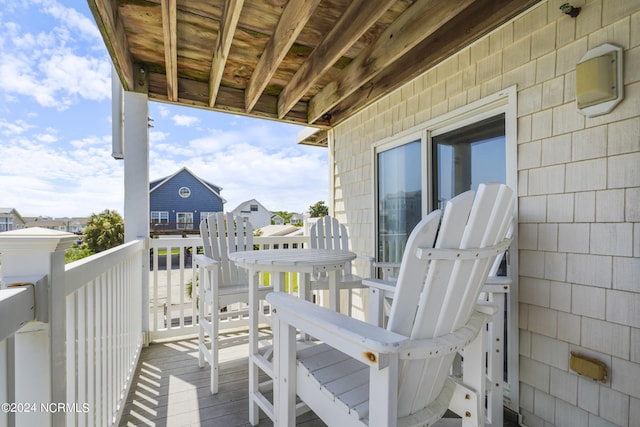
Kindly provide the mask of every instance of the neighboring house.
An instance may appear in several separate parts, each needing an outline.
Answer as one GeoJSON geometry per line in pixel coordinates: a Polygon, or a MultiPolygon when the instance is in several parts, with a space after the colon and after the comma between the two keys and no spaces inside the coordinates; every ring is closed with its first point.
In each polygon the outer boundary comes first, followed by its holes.
{"type": "Polygon", "coordinates": [[[249,221],[254,228],[260,228],[271,224],[272,213],[268,210],[260,203],[256,199],[252,199],[239,204],[234,210],[230,211],[235,215],[243,217],[245,221],[249,221]]]}
{"type": "Polygon", "coordinates": [[[37,227],[51,230],[62,231],[67,232],[67,223],[62,219],[57,219],[52,217],[40,216],[38,217],[27,217],[25,227],[29,228],[33,227],[37,227]]]}
{"type": "Polygon", "coordinates": [[[16,209],[12,208],[0,208],[0,232],[9,231],[19,229],[25,228],[25,222],[24,218],[20,215],[16,209]]]}
{"type": "Polygon", "coordinates": [[[25,227],[38,227],[48,229],[73,233],[77,234],[81,234],[86,226],[88,221],[88,217],[71,217],[73,218],[65,217],[57,218],[42,216],[37,217],[25,217],[25,227]]]}
{"type": "Polygon", "coordinates": [[[274,214],[271,217],[271,223],[274,225],[282,225],[284,224],[284,220],[280,215],[274,214]]]}
{"type": "Polygon", "coordinates": [[[298,225],[303,224],[304,220],[304,215],[302,214],[295,213],[291,216],[290,220],[290,224],[293,225],[298,225]]]}
{"type": "Polygon", "coordinates": [[[88,221],[88,217],[73,217],[69,218],[64,218],[67,222],[67,231],[73,233],[77,234],[81,234],[86,226],[88,221]]]}
{"type": "Polygon", "coordinates": [[[223,211],[225,201],[220,194],[222,188],[199,178],[188,169],[184,167],[175,173],[169,176],[150,182],[150,231],[152,235],[163,234],[179,234],[193,231],[197,234],[200,221],[210,213],[223,211]]]}

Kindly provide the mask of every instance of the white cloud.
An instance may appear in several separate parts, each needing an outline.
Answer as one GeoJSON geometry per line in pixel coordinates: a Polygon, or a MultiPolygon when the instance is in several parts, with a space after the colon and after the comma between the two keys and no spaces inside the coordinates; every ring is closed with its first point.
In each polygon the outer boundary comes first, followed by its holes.
{"type": "Polygon", "coordinates": [[[45,143],[53,143],[57,141],[58,141],[58,137],[50,133],[46,134],[39,134],[35,135],[35,138],[39,141],[45,143]]]}
{"type": "Polygon", "coordinates": [[[190,127],[196,124],[200,121],[197,117],[193,116],[189,116],[180,114],[177,114],[172,117],[173,122],[177,126],[179,126],[190,127]]]}
{"type": "Polygon", "coordinates": [[[0,132],[5,135],[18,135],[23,133],[33,127],[33,125],[31,125],[22,120],[17,120],[12,122],[8,122],[0,119],[0,132]]]}
{"type": "Polygon", "coordinates": [[[153,144],[162,141],[166,140],[169,135],[167,132],[149,130],[149,135],[150,143],[153,144]]]}
{"type": "Polygon", "coordinates": [[[79,34],[81,38],[93,38],[94,40],[101,41],[101,37],[97,27],[91,19],[81,14],[75,9],[66,7],[55,1],[43,1],[44,11],[52,16],[71,29],[75,30],[79,34]]]}
{"type": "Polygon", "coordinates": [[[57,25],[47,31],[29,32],[17,23],[0,21],[0,32],[6,33],[0,41],[0,91],[5,92],[5,98],[15,96],[32,97],[39,105],[63,110],[83,99],[100,101],[111,97],[110,62],[100,38],[97,28],[91,20],[74,9],[65,7],[54,1],[47,0],[43,2],[35,1],[44,7],[44,11],[58,20],[57,25]],[[92,40],[101,47],[102,55],[80,53],[88,40],[92,40]]]}
{"type": "Polygon", "coordinates": [[[77,149],[67,150],[59,146],[21,136],[4,141],[3,155],[0,159],[1,180],[3,184],[0,188],[0,199],[4,205],[16,208],[22,215],[41,214],[56,216],[66,216],[85,215],[108,208],[115,209],[122,213],[123,197],[123,176],[122,163],[114,161],[110,156],[109,138],[88,138],[71,143],[77,149]]]}
{"type": "Polygon", "coordinates": [[[169,116],[170,112],[169,108],[165,107],[167,106],[159,105],[158,108],[159,113],[161,117],[162,118],[166,118],[169,116]]]}

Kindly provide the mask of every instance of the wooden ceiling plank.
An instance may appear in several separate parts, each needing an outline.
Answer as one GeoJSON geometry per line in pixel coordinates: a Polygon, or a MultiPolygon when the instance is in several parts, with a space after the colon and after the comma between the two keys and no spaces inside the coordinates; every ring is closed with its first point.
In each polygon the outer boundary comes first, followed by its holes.
{"type": "Polygon", "coordinates": [[[265,88],[278,68],[283,59],[312,15],[320,0],[306,0],[304,1],[292,1],[288,2],[280,18],[273,34],[266,46],[252,74],[245,91],[245,107],[247,112],[250,112],[255,105],[265,88]]]}
{"type": "Polygon", "coordinates": [[[322,42],[312,52],[280,94],[278,102],[278,117],[284,117],[289,110],[301,99],[304,94],[312,85],[315,80],[326,72],[384,13],[396,0],[353,0],[339,20],[322,42]]]}
{"type": "Polygon", "coordinates": [[[362,86],[338,104],[332,110],[332,125],[337,125],[359,111],[436,65],[450,56],[458,52],[473,42],[541,0],[476,0],[473,4],[443,26],[433,35],[424,40],[372,79],[369,83],[362,86]]]}
{"type": "Polygon", "coordinates": [[[170,101],[176,101],[178,97],[177,54],[177,19],[176,0],[161,0],[161,6],[164,46],[165,64],[167,84],[167,96],[170,101]]]}
{"type": "Polygon", "coordinates": [[[134,62],[131,56],[126,34],[123,24],[117,17],[117,3],[107,0],[88,0],[88,4],[107,47],[124,89],[129,91],[134,90],[135,80],[134,62]]]}
{"type": "Polygon", "coordinates": [[[344,69],[339,77],[328,84],[309,101],[308,123],[312,123],[360,87],[368,82],[392,63],[433,33],[474,1],[472,0],[418,0],[391,24],[380,36],[375,42],[365,49],[344,69]]]}
{"type": "Polygon", "coordinates": [[[211,69],[209,79],[209,106],[213,107],[219,90],[225,66],[232,43],[240,15],[245,0],[225,0],[224,10],[222,20],[220,24],[216,45],[213,56],[211,69]]]}
{"type": "MultiPolygon", "coordinates": [[[[149,96],[151,100],[185,106],[189,106],[208,110],[235,114],[257,118],[261,118],[306,126],[307,103],[301,101],[282,119],[277,118],[277,97],[272,95],[262,95],[256,104],[251,114],[247,114],[244,107],[244,90],[221,86],[218,95],[219,103],[213,107],[208,106],[208,83],[179,77],[180,95],[178,101],[170,102],[165,94],[164,86],[167,82],[163,74],[150,72],[149,76],[150,84],[158,87],[160,90],[150,92],[149,96]]],[[[328,122],[321,120],[313,126],[327,130],[330,126],[328,122]]]]}

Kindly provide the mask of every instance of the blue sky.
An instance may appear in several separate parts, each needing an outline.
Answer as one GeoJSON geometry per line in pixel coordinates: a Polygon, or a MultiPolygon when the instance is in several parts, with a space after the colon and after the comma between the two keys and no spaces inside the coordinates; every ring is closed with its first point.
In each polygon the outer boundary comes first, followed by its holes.
{"type": "MultiPolygon", "coordinates": [[[[85,0],[0,0],[0,207],[16,208],[22,216],[86,216],[109,208],[123,213],[124,183],[122,162],[111,158],[111,61],[85,0]]],[[[149,106],[153,126],[150,130],[150,179],[154,180],[171,174],[185,166],[202,178],[223,188],[221,195],[228,201],[224,210],[231,210],[243,201],[255,198],[269,209],[303,212],[319,200],[327,201],[327,149],[296,145],[296,136],[302,127],[269,121],[151,102],[149,106]]]]}

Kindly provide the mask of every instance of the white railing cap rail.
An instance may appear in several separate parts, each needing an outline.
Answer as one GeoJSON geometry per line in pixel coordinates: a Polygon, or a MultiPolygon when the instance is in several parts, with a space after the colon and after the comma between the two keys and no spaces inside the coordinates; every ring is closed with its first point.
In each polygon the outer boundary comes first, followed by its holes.
{"type": "Polygon", "coordinates": [[[3,289],[0,289],[0,342],[14,334],[29,322],[35,320],[47,323],[48,313],[47,286],[47,276],[21,276],[19,277],[7,277],[3,278],[3,289]]]}

